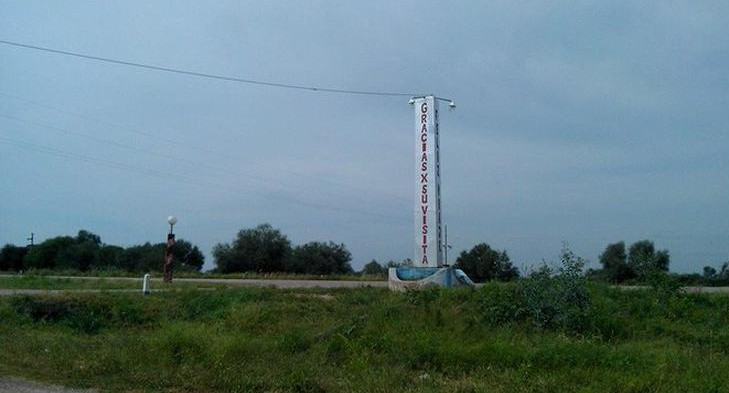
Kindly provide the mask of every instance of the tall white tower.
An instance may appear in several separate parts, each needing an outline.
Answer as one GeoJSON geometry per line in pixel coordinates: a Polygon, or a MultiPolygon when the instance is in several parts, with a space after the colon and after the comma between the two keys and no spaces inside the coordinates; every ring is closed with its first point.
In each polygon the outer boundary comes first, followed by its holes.
{"type": "Polygon", "coordinates": [[[413,262],[415,267],[441,267],[443,263],[443,245],[441,231],[440,167],[438,112],[438,97],[431,96],[417,97],[412,99],[415,115],[415,203],[414,210],[415,232],[415,258],[413,262]]]}

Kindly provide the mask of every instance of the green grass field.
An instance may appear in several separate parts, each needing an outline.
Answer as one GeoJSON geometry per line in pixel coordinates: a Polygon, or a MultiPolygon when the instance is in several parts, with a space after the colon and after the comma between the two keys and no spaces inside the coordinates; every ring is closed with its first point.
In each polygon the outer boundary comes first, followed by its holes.
{"type": "Polygon", "coordinates": [[[56,278],[41,276],[27,275],[29,276],[7,277],[0,277],[0,289],[31,289],[54,290],[60,290],[111,289],[132,289],[141,288],[141,281],[117,281],[100,278],[96,280],[86,279],[56,278]]]}
{"type": "Polygon", "coordinates": [[[702,295],[663,296],[649,291],[621,291],[599,286],[590,286],[591,304],[578,328],[539,328],[527,317],[511,317],[510,287],[491,283],[482,289],[396,293],[381,289],[325,290],[221,289],[210,291],[175,291],[146,296],[130,293],[70,294],[51,296],[19,296],[0,298],[0,375],[20,377],[75,387],[92,387],[111,392],[535,392],[729,392],[729,297],[702,295]]]}

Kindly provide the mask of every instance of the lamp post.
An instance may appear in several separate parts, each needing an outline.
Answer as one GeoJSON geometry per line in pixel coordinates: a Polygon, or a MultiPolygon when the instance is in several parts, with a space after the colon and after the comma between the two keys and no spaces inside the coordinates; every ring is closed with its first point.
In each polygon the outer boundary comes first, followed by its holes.
{"type": "Polygon", "coordinates": [[[172,278],[174,263],[174,259],[173,248],[175,244],[175,236],[173,232],[173,227],[177,222],[177,218],[173,216],[169,216],[167,221],[170,226],[170,231],[167,237],[164,265],[163,269],[164,275],[164,283],[172,283],[172,278]]]}

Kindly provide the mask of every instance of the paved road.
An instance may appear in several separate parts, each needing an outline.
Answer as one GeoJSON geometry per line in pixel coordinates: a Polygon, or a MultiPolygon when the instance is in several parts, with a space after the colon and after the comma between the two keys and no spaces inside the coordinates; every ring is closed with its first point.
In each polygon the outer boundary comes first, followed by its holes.
{"type": "Polygon", "coordinates": [[[37,383],[13,379],[4,379],[0,378],[0,393],[97,393],[97,390],[85,390],[67,389],[62,387],[42,385],[37,383]]]}
{"type": "Polygon", "coordinates": [[[188,278],[179,278],[175,281],[183,282],[213,284],[220,284],[233,286],[256,287],[291,288],[347,288],[372,287],[387,287],[387,281],[355,281],[333,280],[291,280],[277,279],[273,280],[263,279],[210,279],[188,278]]]}
{"type": "MultiPolygon", "coordinates": [[[[682,287],[683,291],[687,293],[729,293],[729,287],[712,287],[690,286],[685,286],[687,287],[682,287]]],[[[643,286],[618,286],[616,287],[625,290],[629,290],[648,289],[651,287],[643,286]]]]}
{"type": "MultiPolygon", "coordinates": [[[[287,289],[300,288],[325,288],[329,289],[340,288],[383,287],[387,287],[387,281],[356,281],[334,280],[304,280],[282,279],[237,279],[191,278],[175,278],[174,282],[180,282],[201,284],[222,285],[234,287],[266,287],[287,289]]],[[[44,276],[50,278],[86,280],[97,280],[102,279],[108,281],[136,281],[140,283],[140,290],[142,278],[124,277],[84,277],[62,276],[44,276]]],[[[52,293],[64,292],[64,290],[7,289],[0,289],[0,295],[52,293]]],[[[109,289],[102,291],[107,292],[133,292],[139,290],[131,289],[109,289]]],[[[82,289],[78,290],[67,290],[75,292],[100,292],[103,290],[89,289],[82,289]]],[[[156,285],[152,286],[159,289],[161,284],[161,279],[152,279],[156,285]]],[[[0,277],[21,277],[10,275],[0,275],[0,277]]]]}
{"type": "MultiPolygon", "coordinates": [[[[175,282],[180,282],[247,287],[265,287],[289,289],[300,288],[348,288],[371,287],[387,287],[387,281],[356,281],[334,280],[306,280],[284,279],[240,279],[228,278],[224,279],[216,278],[174,278],[175,282]]],[[[140,289],[142,278],[128,277],[86,277],[64,276],[44,276],[50,278],[85,280],[130,281],[140,282],[140,289]]],[[[683,288],[688,293],[729,293],[729,287],[712,287],[688,286],[683,288]]],[[[0,289],[0,295],[20,293],[64,292],[61,290],[20,290],[0,289]]],[[[627,290],[646,289],[646,286],[618,286],[617,288],[627,290]]],[[[97,292],[101,290],[89,289],[72,291],[76,292],[97,292]]],[[[113,290],[105,290],[105,292],[122,291],[137,291],[133,289],[125,289],[113,290]]],[[[0,275],[0,277],[21,277],[17,275],[0,275]]],[[[152,282],[161,283],[161,278],[154,278],[152,282]]],[[[482,285],[477,283],[477,287],[482,285]]]]}
{"type": "MultiPolygon", "coordinates": [[[[0,296],[23,295],[48,295],[66,293],[70,292],[75,293],[92,293],[125,292],[142,292],[138,289],[103,289],[105,290],[97,289],[58,289],[54,290],[42,289],[0,289],[0,296]]],[[[161,292],[165,290],[154,290],[151,292],[161,292]]]]}

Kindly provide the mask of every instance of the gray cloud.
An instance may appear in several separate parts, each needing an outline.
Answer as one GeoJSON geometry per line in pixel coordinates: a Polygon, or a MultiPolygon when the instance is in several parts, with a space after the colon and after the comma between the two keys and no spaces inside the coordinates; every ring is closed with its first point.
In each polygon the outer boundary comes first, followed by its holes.
{"type": "MultiPolygon", "coordinates": [[[[705,264],[717,265],[729,257],[729,247],[721,240],[729,230],[729,182],[727,176],[729,57],[726,5],[698,2],[520,2],[469,3],[377,2],[271,2],[105,3],[5,2],[0,5],[0,38],[177,68],[280,82],[360,89],[439,94],[457,99],[459,109],[442,117],[444,215],[457,250],[484,241],[508,250],[519,266],[556,258],[562,240],[593,262],[607,242],[648,238],[672,252],[674,270],[697,271],[705,264]]],[[[0,136],[183,177],[185,181],[166,180],[0,144],[0,242],[21,243],[31,230],[43,238],[87,228],[109,243],[132,244],[164,237],[166,215],[180,215],[179,233],[208,250],[217,242],[230,240],[238,229],[269,221],[299,242],[330,239],[348,244],[358,267],[374,257],[381,261],[411,257],[411,109],[403,99],[318,94],[220,82],[116,66],[2,46],[0,50],[0,91],[122,126],[115,127],[0,96],[0,113],[134,146],[129,149],[0,118],[0,136]]]]}

